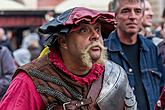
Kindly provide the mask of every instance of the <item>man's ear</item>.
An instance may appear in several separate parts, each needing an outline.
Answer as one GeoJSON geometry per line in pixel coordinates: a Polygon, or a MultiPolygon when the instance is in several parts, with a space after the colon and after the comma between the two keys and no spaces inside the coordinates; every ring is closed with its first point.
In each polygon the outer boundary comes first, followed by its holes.
{"type": "Polygon", "coordinates": [[[67,45],[66,40],[67,42],[66,37],[67,36],[60,36],[58,39],[58,43],[60,46],[60,48],[67,49],[67,45]]]}

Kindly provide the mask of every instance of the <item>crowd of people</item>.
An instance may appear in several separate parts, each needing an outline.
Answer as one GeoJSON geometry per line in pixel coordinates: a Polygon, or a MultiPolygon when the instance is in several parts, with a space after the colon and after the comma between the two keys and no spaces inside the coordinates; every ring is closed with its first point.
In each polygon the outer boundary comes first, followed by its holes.
{"type": "Polygon", "coordinates": [[[5,34],[4,28],[0,28],[0,101],[0,110],[40,110],[44,109],[51,110],[161,110],[165,109],[165,9],[163,15],[164,19],[156,29],[153,29],[153,21],[152,19],[154,15],[151,4],[148,0],[114,0],[110,2],[110,8],[108,12],[103,12],[96,10],[83,7],[77,7],[67,10],[56,17],[49,20],[38,29],[39,33],[48,36],[44,43],[45,50],[40,43],[40,37],[38,33],[32,30],[23,38],[21,48],[13,49],[8,36],[12,33],[5,34]]]}
{"type": "Polygon", "coordinates": [[[35,32],[33,31],[29,31],[29,33],[24,36],[26,37],[24,37],[21,45],[17,48],[16,43],[16,39],[14,39],[13,34],[14,33],[10,30],[6,30],[2,28],[0,28],[0,99],[2,98],[6,91],[12,79],[12,77],[14,73],[17,68],[28,63],[39,56],[42,49],[42,45],[39,44],[40,39],[39,35],[35,32]]]}

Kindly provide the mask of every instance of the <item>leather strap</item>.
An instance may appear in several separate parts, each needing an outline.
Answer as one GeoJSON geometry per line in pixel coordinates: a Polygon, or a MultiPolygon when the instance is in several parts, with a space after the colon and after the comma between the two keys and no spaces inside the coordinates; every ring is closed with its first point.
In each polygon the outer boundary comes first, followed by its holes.
{"type": "Polygon", "coordinates": [[[86,99],[84,99],[80,101],[76,100],[73,100],[69,102],[63,104],[63,109],[66,110],[76,110],[80,108],[82,106],[88,105],[92,103],[92,99],[90,98],[86,99]]]}
{"type": "Polygon", "coordinates": [[[97,81],[94,82],[91,87],[88,93],[87,98],[90,98],[91,97],[93,102],[95,102],[101,90],[102,86],[102,84],[103,76],[100,76],[97,81]]]}
{"type": "Polygon", "coordinates": [[[63,104],[63,109],[66,110],[76,110],[82,106],[88,105],[91,104],[96,101],[97,98],[99,94],[102,87],[102,79],[103,81],[102,77],[103,79],[102,75],[100,78],[99,76],[99,79],[93,83],[88,93],[87,98],[88,99],[84,99],[80,101],[76,100],[72,100],[69,102],[63,104]]]}

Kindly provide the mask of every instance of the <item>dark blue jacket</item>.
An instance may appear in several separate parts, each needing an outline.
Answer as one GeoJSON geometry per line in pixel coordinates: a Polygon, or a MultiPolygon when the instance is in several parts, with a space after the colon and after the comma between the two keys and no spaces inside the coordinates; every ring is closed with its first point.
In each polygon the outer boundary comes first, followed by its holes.
{"type": "MultiPolygon", "coordinates": [[[[165,72],[163,66],[161,57],[156,46],[149,40],[140,35],[138,35],[139,44],[140,46],[139,50],[140,54],[140,65],[142,81],[143,84],[148,98],[150,110],[154,110],[154,107],[157,101],[160,94],[160,87],[164,85],[165,76],[165,72]]],[[[128,76],[129,82],[131,87],[134,88],[135,86],[134,78],[134,74],[132,71],[132,69],[128,60],[122,49],[118,36],[116,30],[109,35],[108,39],[104,40],[104,43],[105,45],[108,49],[108,55],[109,59],[113,61],[122,66],[125,70],[128,76]]]]}

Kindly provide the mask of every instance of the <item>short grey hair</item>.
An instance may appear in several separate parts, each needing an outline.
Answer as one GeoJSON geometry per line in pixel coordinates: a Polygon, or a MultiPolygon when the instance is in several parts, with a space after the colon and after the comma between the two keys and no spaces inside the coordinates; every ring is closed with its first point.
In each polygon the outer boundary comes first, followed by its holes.
{"type": "MultiPolygon", "coordinates": [[[[111,1],[109,5],[110,5],[109,8],[110,6],[109,11],[116,12],[117,12],[119,3],[123,1],[124,0],[114,0],[112,1],[111,1]]],[[[145,5],[144,1],[146,0],[127,0],[130,2],[140,2],[142,6],[143,11],[145,9],[145,5]]]]}

